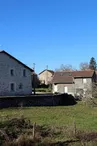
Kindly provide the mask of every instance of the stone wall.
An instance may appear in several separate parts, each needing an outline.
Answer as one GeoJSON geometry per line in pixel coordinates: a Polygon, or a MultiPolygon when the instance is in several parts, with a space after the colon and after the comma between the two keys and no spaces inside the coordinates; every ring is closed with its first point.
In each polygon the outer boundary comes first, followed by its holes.
{"type": "Polygon", "coordinates": [[[59,95],[40,95],[26,96],[16,97],[18,96],[8,97],[1,97],[0,100],[0,108],[14,107],[18,107],[31,106],[51,106],[66,105],[72,105],[76,104],[74,97],[70,95],[65,94],[61,94],[59,95]]]}

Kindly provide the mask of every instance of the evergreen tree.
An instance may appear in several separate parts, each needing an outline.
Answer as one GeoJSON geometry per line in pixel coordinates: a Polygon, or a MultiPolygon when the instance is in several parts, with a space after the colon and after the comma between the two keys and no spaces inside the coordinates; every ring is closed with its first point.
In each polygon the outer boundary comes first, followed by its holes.
{"type": "Polygon", "coordinates": [[[96,61],[94,57],[93,56],[90,60],[89,68],[92,70],[96,70],[97,66],[96,61]]]}

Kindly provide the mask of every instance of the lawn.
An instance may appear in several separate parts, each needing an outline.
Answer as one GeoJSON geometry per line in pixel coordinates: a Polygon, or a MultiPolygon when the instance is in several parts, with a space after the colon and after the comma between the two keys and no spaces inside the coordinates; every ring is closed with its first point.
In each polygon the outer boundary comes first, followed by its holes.
{"type": "Polygon", "coordinates": [[[95,131],[97,130],[97,107],[89,106],[91,105],[86,105],[80,101],[76,105],[72,106],[63,106],[47,107],[35,107],[17,108],[13,108],[1,109],[0,112],[0,119],[3,120],[4,120],[7,115],[7,118],[13,117],[17,117],[23,115],[29,119],[32,121],[30,122],[36,122],[36,124],[43,125],[59,127],[62,127],[67,125],[69,126],[73,124],[75,122],[78,129],[82,130],[95,131]]]}
{"type": "MultiPolygon", "coordinates": [[[[0,112],[0,121],[1,131],[6,131],[2,133],[6,132],[9,138],[8,142],[7,140],[7,143],[5,139],[6,146],[13,146],[17,146],[17,141],[23,143],[25,142],[28,146],[27,142],[31,142],[33,146],[33,140],[32,135],[33,131],[32,128],[28,127],[28,130],[25,123],[21,118],[23,116],[31,121],[32,124],[36,122],[36,125],[41,127],[41,131],[36,131],[36,136],[38,133],[38,141],[35,142],[37,146],[41,144],[41,146],[60,146],[62,142],[63,146],[84,146],[82,145],[89,146],[96,146],[97,144],[97,106],[93,106],[93,104],[87,104],[87,105],[81,101],[76,104],[77,105],[71,106],[55,106],[47,107],[49,106],[41,107],[36,107],[16,108],[11,108],[1,109],[0,112]],[[11,118],[16,119],[15,121],[10,123],[11,122],[8,122],[11,118]],[[23,122],[21,128],[20,124],[16,124],[16,121],[20,123],[23,122]],[[15,140],[14,137],[12,142],[12,136],[17,135],[15,140]],[[20,122],[19,120],[15,118],[19,118],[20,116],[20,122]],[[29,137],[29,134],[26,133],[31,133],[29,137]],[[18,125],[19,127],[16,126],[18,125]],[[11,142],[12,144],[9,143],[11,142]],[[15,141],[15,145],[14,144],[15,141]]],[[[6,138],[6,133],[5,136],[6,138]]]]}

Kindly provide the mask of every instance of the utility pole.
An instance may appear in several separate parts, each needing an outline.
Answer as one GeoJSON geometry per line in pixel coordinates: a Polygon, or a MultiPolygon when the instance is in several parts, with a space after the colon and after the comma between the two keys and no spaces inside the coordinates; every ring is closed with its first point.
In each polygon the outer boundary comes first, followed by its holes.
{"type": "Polygon", "coordinates": [[[33,78],[33,84],[34,94],[35,96],[35,65],[37,64],[33,63],[33,71],[34,69],[33,78]]]}

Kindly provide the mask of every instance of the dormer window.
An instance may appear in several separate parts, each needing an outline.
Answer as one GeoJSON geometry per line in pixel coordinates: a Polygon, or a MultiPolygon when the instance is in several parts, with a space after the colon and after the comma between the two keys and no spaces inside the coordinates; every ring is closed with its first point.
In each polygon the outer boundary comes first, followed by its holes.
{"type": "Polygon", "coordinates": [[[14,70],[12,68],[10,71],[10,75],[13,76],[14,76],[14,70]]]}

